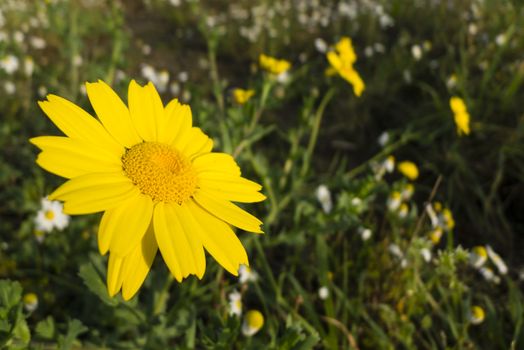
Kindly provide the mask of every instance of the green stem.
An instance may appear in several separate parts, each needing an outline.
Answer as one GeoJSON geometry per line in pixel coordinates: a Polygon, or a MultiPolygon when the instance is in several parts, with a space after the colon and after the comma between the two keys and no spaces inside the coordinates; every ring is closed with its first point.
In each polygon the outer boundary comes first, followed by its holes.
{"type": "Polygon", "coordinates": [[[153,316],[156,316],[165,310],[165,305],[167,301],[168,293],[169,290],[174,280],[173,275],[172,277],[171,273],[167,272],[167,277],[163,287],[158,297],[155,302],[154,306],[153,307],[153,316]]]}

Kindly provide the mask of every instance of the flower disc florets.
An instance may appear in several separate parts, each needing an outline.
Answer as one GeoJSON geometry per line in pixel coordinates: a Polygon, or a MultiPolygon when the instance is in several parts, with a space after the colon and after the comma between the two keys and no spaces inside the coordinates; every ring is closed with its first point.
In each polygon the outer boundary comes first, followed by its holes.
{"type": "Polygon", "coordinates": [[[154,142],[144,142],[136,145],[127,150],[122,159],[122,164],[124,172],[140,190],[144,194],[149,195],[156,202],[162,202],[167,203],[176,202],[180,204],[188,200],[195,191],[197,184],[197,176],[189,160],[184,157],[181,153],[171,146],[165,144],[154,142]]]}

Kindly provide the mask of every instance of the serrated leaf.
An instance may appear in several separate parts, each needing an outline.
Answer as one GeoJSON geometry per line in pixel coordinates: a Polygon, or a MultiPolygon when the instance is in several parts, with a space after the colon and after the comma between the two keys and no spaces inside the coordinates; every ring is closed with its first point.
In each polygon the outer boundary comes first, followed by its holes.
{"type": "Polygon", "coordinates": [[[84,283],[88,288],[92,292],[98,296],[104,303],[110,306],[115,306],[119,304],[119,300],[117,298],[113,298],[109,297],[106,286],[98,272],[96,270],[92,263],[89,262],[84,264],[80,267],[78,275],[81,277],[84,283]]]}
{"type": "Polygon", "coordinates": [[[55,324],[53,318],[49,315],[46,319],[41,321],[37,323],[35,331],[38,336],[44,339],[53,339],[55,334],[55,324]]]}
{"type": "Polygon", "coordinates": [[[68,320],[68,327],[67,332],[65,336],[59,336],[58,342],[58,346],[60,350],[70,350],[73,345],[75,341],[80,334],[84,333],[89,329],[80,322],[80,321],[76,319],[68,320]]]}

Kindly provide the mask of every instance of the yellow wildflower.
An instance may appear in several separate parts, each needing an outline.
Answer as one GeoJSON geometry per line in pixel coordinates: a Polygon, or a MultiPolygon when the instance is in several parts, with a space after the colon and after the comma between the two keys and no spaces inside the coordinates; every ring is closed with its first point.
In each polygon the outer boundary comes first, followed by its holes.
{"type": "Polygon", "coordinates": [[[254,94],[254,90],[250,89],[246,90],[238,88],[237,88],[232,91],[234,101],[238,104],[241,105],[245,104],[254,94]]]}
{"type": "Polygon", "coordinates": [[[485,318],[485,311],[480,306],[474,305],[476,306],[472,306],[470,313],[470,322],[475,325],[477,325],[483,322],[485,318]]]}
{"type": "Polygon", "coordinates": [[[291,68],[291,64],[289,61],[268,56],[264,54],[260,54],[259,59],[259,63],[260,67],[269,72],[275,75],[279,75],[286,72],[291,68]]]}
{"type": "Polygon", "coordinates": [[[246,336],[252,336],[258,332],[262,327],[264,323],[264,318],[261,312],[257,310],[251,310],[246,313],[242,326],[242,333],[246,336]]]}
{"type": "MultiPolygon", "coordinates": [[[[355,64],[357,58],[353,48],[351,39],[348,37],[343,37],[335,46],[335,50],[329,51],[326,55],[331,66],[341,77],[350,83],[353,87],[354,92],[356,96],[360,96],[365,89],[365,85],[357,71],[353,67],[354,62],[355,64]]],[[[331,73],[333,71],[329,70],[327,74],[331,73]]]]}
{"type": "Polygon", "coordinates": [[[470,116],[467,110],[466,106],[464,102],[461,98],[453,96],[450,100],[450,107],[454,114],[454,118],[457,129],[457,133],[460,137],[463,134],[468,135],[470,132],[469,121],[470,123],[470,116]]]}
{"type": "Polygon", "coordinates": [[[397,169],[405,176],[410,180],[414,180],[418,178],[419,174],[418,168],[413,162],[409,161],[403,161],[398,164],[397,169]]]}

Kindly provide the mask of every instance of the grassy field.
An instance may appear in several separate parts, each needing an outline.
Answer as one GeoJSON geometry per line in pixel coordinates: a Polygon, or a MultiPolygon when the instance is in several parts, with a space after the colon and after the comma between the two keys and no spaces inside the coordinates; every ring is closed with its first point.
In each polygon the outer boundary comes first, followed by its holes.
{"type": "Polygon", "coordinates": [[[518,0],[257,0],[130,0],[0,0],[0,249],[0,348],[23,349],[524,349],[524,60],[524,6],[518,0]],[[50,94],[62,96],[96,116],[86,93],[86,82],[106,81],[126,103],[130,81],[155,84],[164,104],[175,98],[191,107],[193,122],[214,140],[213,151],[231,154],[242,170],[242,176],[260,184],[267,199],[259,203],[240,205],[262,221],[263,236],[235,229],[249,257],[250,268],[243,267],[236,278],[208,254],[204,278],[191,276],[178,283],[159,254],[139,292],[127,302],[120,294],[110,298],[106,284],[108,256],[100,255],[97,240],[101,213],[66,216],[60,203],[45,200],[65,180],[36,165],[38,150],[28,139],[44,135],[64,135],[36,104],[50,94]]]}

